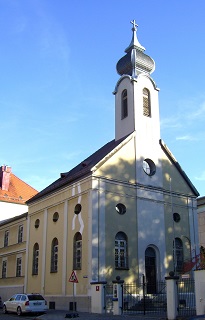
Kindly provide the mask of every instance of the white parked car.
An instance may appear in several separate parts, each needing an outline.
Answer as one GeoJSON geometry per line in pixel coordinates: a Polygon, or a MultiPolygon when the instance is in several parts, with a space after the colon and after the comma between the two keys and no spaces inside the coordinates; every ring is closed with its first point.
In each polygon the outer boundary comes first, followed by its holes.
{"type": "Polygon", "coordinates": [[[48,309],[47,305],[47,301],[44,299],[42,295],[36,293],[32,294],[17,294],[13,295],[10,299],[4,302],[3,307],[3,313],[12,312],[16,313],[20,316],[24,313],[45,313],[48,309]]]}

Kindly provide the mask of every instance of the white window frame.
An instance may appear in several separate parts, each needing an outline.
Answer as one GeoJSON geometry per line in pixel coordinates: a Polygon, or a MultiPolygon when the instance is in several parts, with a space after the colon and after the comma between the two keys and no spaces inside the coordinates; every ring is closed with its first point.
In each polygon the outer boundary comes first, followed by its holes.
{"type": "Polygon", "coordinates": [[[18,232],[18,243],[22,243],[23,241],[23,225],[19,225],[18,232]]]}
{"type": "Polygon", "coordinates": [[[55,237],[52,241],[51,252],[51,268],[50,272],[53,273],[57,272],[58,270],[58,239],[56,238],[55,237]]]}
{"type": "Polygon", "coordinates": [[[7,247],[9,243],[9,230],[6,230],[4,234],[4,247],[7,247]]]}
{"type": "Polygon", "coordinates": [[[82,266],[82,236],[79,232],[75,234],[73,244],[73,269],[76,270],[81,270],[82,266]]]}
{"type": "Polygon", "coordinates": [[[22,275],[22,256],[17,256],[16,261],[16,277],[21,277],[22,275]]]}
{"type": "Polygon", "coordinates": [[[34,275],[38,275],[38,271],[39,259],[39,244],[37,243],[35,243],[33,249],[33,258],[32,273],[34,275]]]}
{"type": "Polygon", "coordinates": [[[127,235],[122,232],[120,232],[116,235],[115,240],[115,268],[118,269],[127,269],[128,267],[128,257],[127,240],[127,235]]]}

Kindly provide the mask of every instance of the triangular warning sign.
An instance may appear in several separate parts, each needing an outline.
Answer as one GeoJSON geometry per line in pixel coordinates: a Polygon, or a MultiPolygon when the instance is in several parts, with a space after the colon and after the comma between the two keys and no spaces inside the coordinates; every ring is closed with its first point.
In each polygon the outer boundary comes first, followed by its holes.
{"type": "Polygon", "coordinates": [[[69,279],[69,282],[78,283],[78,280],[74,270],[73,270],[69,279]]]}

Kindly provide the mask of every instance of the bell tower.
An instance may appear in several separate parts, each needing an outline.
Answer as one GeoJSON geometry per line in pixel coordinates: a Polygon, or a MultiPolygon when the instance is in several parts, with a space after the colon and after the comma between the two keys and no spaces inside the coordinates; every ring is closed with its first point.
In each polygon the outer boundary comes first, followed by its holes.
{"type": "Polygon", "coordinates": [[[162,183],[161,179],[156,177],[156,166],[160,166],[159,162],[160,152],[159,148],[160,130],[159,109],[158,94],[159,90],[151,76],[151,74],[155,68],[155,63],[153,59],[144,53],[145,49],[139,42],[137,38],[137,26],[134,19],[132,22],[132,39],[130,44],[125,50],[125,54],[117,63],[116,69],[119,75],[121,76],[116,85],[114,93],[115,95],[115,140],[122,138],[129,134],[134,133],[135,135],[136,147],[136,181],[142,183],[155,184],[154,181],[161,184],[162,183]],[[148,174],[144,176],[142,169],[148,174]],[[148,179],[152,176],[152,182],[148,179]]]}

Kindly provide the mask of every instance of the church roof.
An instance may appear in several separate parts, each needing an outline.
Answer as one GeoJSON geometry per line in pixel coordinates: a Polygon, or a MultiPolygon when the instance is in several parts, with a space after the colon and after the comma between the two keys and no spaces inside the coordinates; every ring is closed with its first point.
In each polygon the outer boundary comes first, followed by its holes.
{"type": "MultiPolygon", "coordinates": [[[[28,204],[60,189],[65,186],[91,174],[92,172],[92,168],[98,163],[125,140],[130,135],[128,135],[116,141],[115,139],[112,140],[99,149],[68,172],[61,173],[60,178],[56,180],[47,187],[26,201],[27,205],[28,204]]],[[[195,195],[198,196],[200,195],[188,177],[179,164],[176,160],[171,152],[162,140],[160,139],[159,143],[160,143],[161,147],[182,176],[185,180],[195,195]]]]}
{"type": "MultiPolygon", "coordinates": [[[[84,177],[89,176],[92,172],[92,168],[111,152],[124,141],[125,141],[130,134],[116,141],[115,139],[114,139],[106,144],[76,166],[68,172],[61,173],[60,178],[55,181],[47,187],[35,195],[26,202],[28,204],[57,190],[84,177]]],[[[188,177],[163,141],[160,139],[159,143],[160,143],[161,147],[166,154],[189,186],[193,193],[197,196],[199,196],[198,192],[188,177]]]]}
{"type": "Polygon", "coordinates": [[[28,204],[44,196],[57,190],[66,185],[68,185],[81,178],[90,175],[92,172],[92,168],[107,155],[113,150],[123,141],[128,137],[128,135],[116,141],[115,139],[114,139],[106,144],[80,163],[75,167],[69,171],[61,174],[60,178],[55,181],[47,187],[41,191],[33,197],[27,201],[27,205],[28,204]]]}
{"type": "Polygon", "coordinates": [[[2,201],[12,203],[21,204],[25,204],[26,201],[30,198],[38,193],[38,191],[33,188],[29,185],[23,181],[11,172],[11,167],[5,166],[1,166],[0,169],[0,202],[2,201]]]}

